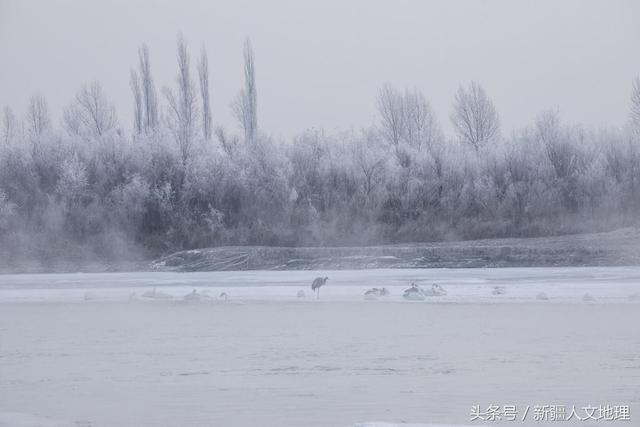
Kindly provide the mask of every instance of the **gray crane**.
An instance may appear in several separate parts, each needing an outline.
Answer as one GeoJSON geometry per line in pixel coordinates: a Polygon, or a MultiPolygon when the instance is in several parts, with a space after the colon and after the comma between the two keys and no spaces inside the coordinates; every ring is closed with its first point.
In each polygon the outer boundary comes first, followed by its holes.
{"type": "Polygon", "coordinates": [[[312,291],[316,292],[317,289],[317,298],[319,298],[319,293],[320,287],[324,285],[328,279],[328,277],[318,277],[313,280],[311,287],[312,291]]]}

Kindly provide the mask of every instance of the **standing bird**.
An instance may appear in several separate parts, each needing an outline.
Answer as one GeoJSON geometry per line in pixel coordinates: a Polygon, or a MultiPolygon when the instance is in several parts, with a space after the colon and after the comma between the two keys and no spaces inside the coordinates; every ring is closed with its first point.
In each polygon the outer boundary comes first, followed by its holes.
{"type": "Polygon", "coordinates": [[[316,292],[317,289],[317,298],[319,298],[319,293],[320,287],[324,285],[328,279],[328,277],[317,277],[317,278],[313,280],[311,287],[312,291],[316,292]]]}

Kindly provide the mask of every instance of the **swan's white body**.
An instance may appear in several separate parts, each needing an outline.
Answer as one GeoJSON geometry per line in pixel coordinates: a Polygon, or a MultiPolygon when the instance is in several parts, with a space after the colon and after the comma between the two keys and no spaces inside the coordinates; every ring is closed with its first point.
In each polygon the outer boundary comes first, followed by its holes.
{"type": "Polygon", "coordinates": [[[537,300],[541,300],[545,301],[550,299],[549,298],[547,294],[543,292],[541,292],[537,294],[536,297],[537,300]]]}
{"type": "Polygon", "coordinates": [[[377,297],[385,296],[389,295],[389,291],[385,288],[371,288],[364,293],[364,299],[367,300],[375,300],[379,298],[377,297]]]}
{"type": "Polygon", "coordinates": [[[211,298],[211,297],[203,292],[204,293],[198,293],[196,289],[192,289],[194,290],[190,293],[184,296],[183,299],[186,301],[196,301],[207,300],[211,298]]]}
{"type": "Polygon", "coordinates": [[[376,292],[373,292],[372,288],[364,293],[364,299],[367,300],[377,300],[379,296],[380,295],[376,292]]]}
{"type": "Polygon", "coordinates": [[[494,286],[493,289],[492,294],[495,295],[502,295],[506,293],[506,289],[502,286],[494,286]]]}
{"type": "Polygon", "coordinates": [[[145,292],[141,296],[145,298],[154,299],[158,299],[167,300],[172,298],[172,296],[168,294],[162,292],[158,292],[156,288],[153,288],[153,290],[145,292]]]}
{"type": "Polygon", "coordinates": [[[403,298],[407,300],[416,301],[422,301],[426,298],[425,297],[423,290],[418,286],[413,283],[412,284],[411,288],[406,289],[403,294],[403,298]]]}
{"type": "Polygon", "coordinates": [[[447,294],[446,290],[445,290],[438,284],[433,284],[431,288],[432,289],[422,290],[423,295],[428,297],[432,297],[443,296],[447,294]]]}
{"type": "Polygon", "coordinates": [[[98,299],[97,295],[91,292],[85,292],[84,297],[84,299],[85,301],[94,300],[98,299]]]}

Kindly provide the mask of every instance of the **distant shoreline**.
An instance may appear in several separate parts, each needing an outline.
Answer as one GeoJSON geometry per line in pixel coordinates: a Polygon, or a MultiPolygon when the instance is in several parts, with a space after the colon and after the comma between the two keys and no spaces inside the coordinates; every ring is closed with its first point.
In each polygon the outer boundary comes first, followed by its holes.
{"type": "Polygon", "coordinates": [[[79,262],[73,260],[49,262],[35,260],[16,265],[0,265],[0,274],[41,273],[172,271],[181,272],[196,271],[291,270],[397,268],[492,268],[525,267],[640,266],[640,229],[626,228],[611,232],[528,238],[510,238],[397,244],[361,247],[287,247],[253,246],[226,246],[179,251],[154,260],[142,258],[119,261],[107,260],[103,261],[79,262]]]}
{"type": "Polygon", "coordinates": [[[403,244],[363,247],[267,247],[263,246],[249,247],[243,246],[210,248],[182,251],[166,256],[152,262],[151,266],[154,271],[191,271],[268,270],[353,269],[380,268],[456,268],[584,266],[609,266],[640,265],[640,232],[636,229],[623,229],[612,232],[535,238],[514,238],[465,241],[403,244]]]}

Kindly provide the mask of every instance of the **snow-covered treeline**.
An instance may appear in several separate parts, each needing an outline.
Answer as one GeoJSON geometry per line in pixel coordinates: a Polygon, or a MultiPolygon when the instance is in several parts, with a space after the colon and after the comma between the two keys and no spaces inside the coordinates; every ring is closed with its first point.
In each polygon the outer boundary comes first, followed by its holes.
{"type": "Polygon", "coordinates": [[[424,94],[384,85],[378,95],[379,122],[367,129],[330,134],[317,130],[303,132],[289,141],[276,140],[258,125],[258,87],[251,44],[244,45],[245,85],[231,105],[239,124],[238,130],[219,127],[210,110],[208,64],[205,52],[192,62],[186,42],[178,40],[176,81],[160,90],[154,82],[149,49],[144,45],[139,51],[139,62],[130,72],[134,118],[119,118],[99,82],[82,85],[56,126],[41,95],[33,96],[24,115],[5,107],[0,132],[0,254],[6,266],[27,258],[53,262],[59,259],[120,259],[135,253],[150,256],[187,248],[221,245],[356,245],[512,236],[537,236],[608,229],[636,224],[640,208],[640,80],[636,81],[631,93],[631,121],[626,128],[590,129],[563,124],[557,111],[542,112],[530,126],[508,135],[501,134],[498,110],[479,83],[463,84],[453,98],[450,119],[455,133],[445,136],[424,94]]]}

